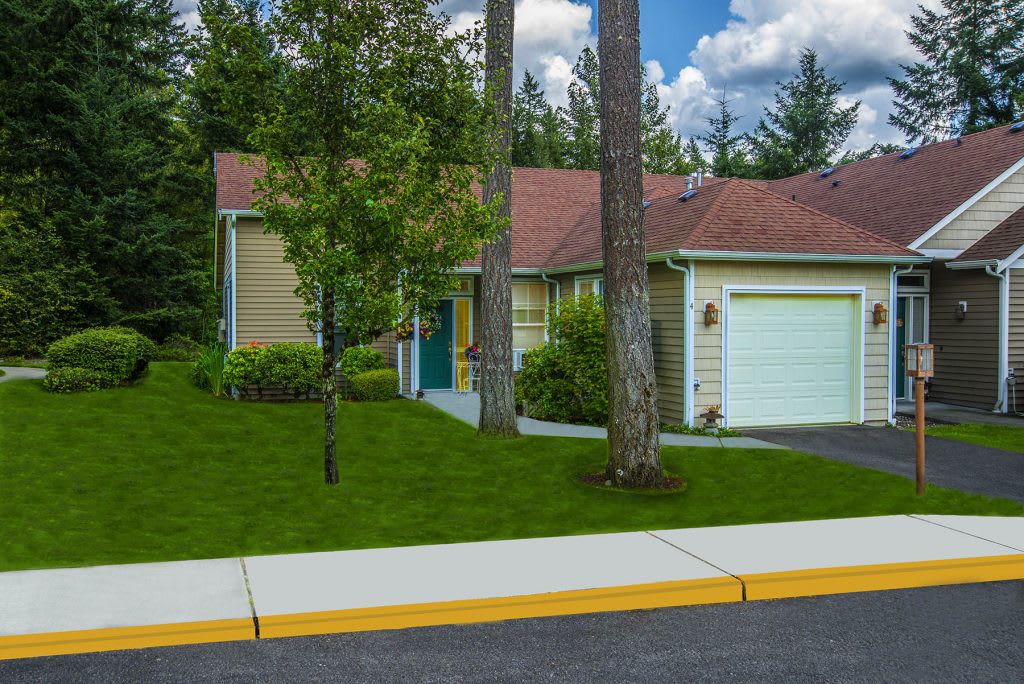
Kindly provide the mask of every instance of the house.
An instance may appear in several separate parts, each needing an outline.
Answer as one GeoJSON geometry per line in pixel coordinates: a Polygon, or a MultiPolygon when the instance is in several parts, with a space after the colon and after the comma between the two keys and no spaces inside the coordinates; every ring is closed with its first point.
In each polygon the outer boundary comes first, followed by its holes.
{"type": "MultiPolygon", "coordinates": [[[[930,380],[929,397],[934,400],[1006,413],[1024,411],[1024,400],[1014,406],[1012,388],[1006,380],[1024,365],[1024,129],[1023,122],[822,171],[771,182],[766,186],[777,194],[816,209],[933,258],[931,264],[919,264],[897,275],[896,344],[929,342],[935,345],[935,377],[930,380]]],[[[894,355],[895,396],[900,399],[912,396],[909,381],[903,377],[902,354],[894,355]]]]}
{"type": "MultiPolygon", "coordinates": [[[[720,404],[731,427],[835,423],[883,423],[892,417],[897,327],[886,313],[896,307],[896,272],[927,266],[932,257],[770,190],[762,183],[733,179],[706,179],[645,175],[645,213],[653,343],[662,421],[692,424],[706,406],[720,404]]],[[[516,168],[513,175],[513,330],[516,365],[527,349],[545,342],[545,312],[548,304],[582,293],[601,293],[600,180],[597,172],[516,168]]],[[[302,304],[294,295],[295,277],[276,236],[264,234],[259,214],[251,209],[254,168],[241,164],[236,154],[216,155],[219,279],[223,288],[226,339],[231,347],[251,341],[315,341],[300,315],[302,304]]],[[[374,343],[400,372],[402,392],[466,390],[466,373],[460,350],[475,340],[479,305],[479,262],[469,262],[458,270],[460,287],[439,304],[444,328],[428,340],[417,337],[398,343],[390,335],[374,343]]]]}

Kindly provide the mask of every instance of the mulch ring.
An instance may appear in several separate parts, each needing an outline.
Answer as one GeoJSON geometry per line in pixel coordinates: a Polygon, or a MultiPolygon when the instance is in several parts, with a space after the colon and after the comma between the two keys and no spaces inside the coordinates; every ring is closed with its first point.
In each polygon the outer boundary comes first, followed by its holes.
{"type": "Polygon", "coordinates": [[[587,485],[601,488],[640,492],[651,491],[679,491],[686,488],[686,479],[675,475],[665,474],[658,485],[651,487],[620,487],[613,485],[604,472],[589,473],[579,476],[578,481],[587,485]]]}

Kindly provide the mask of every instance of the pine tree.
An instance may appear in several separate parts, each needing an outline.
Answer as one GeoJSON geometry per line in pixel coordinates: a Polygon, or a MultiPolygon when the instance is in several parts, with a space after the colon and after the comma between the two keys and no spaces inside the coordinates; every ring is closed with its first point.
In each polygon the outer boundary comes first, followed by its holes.
{"type": "Polygon", "coordinates": [[[688,141],[684,149],[684,153],[689,173],[697,172],[706,173],[710,170],[710,166],[704,156],[696,137],[691,136],[688,141]]]}
{"type": "MultiPolygon", "coordinates": [[[[642,88],[641,109],[641,145],[645,173],[684,175],[692,171],[685,157],[682,137],[672,129],[668,117],[671,108],[661,106],[656,84],[652,82],[646,82],[642,88]]],[[[642,70],[642,74],[646,78],[646,70],[642,70]]]]}
{"type": "Polygon", "coordinates": [[[512,114],[512,162],[513,166],[534,167],[546,167],[544,132],[542,126],[542,120],[550,106],[544,98],[544,94],[534,76],[527,70],[519,89],[514,96],[512,114]]]}
{"type": "Polygon", "coordinates": [[[548,104],[540,121],[542,152],[541,156],[542,166],[550,168],[566,168],[568,163],[567,159],[569,144],[568,136],[566,132],[567,126],[565,110],[560,107],[554,108],[548,104]]]}
{"type": "Polygon", "coordinates": [[[597,54],[588,46],[584,46],[572,71],[574,79],[568,87],[568,105],[566,112],[568,135],[567,155],[571,168],[586,170],[597,170],[600,166],[600,100],[599,67],[597,54]]]}
{"type": "Polygon", "coordinates": [[[707,144],[711,153],[710,171],[715,177],[747,177],[750,172],[750,165],[745,149],[745,136],[734,132],[734,126],[740,119],[730,107],[731,102],[723,89],[723,98],[716,100],[719,115],[706,118],[706,122],[709,128],[697,138],[707,144]]]}
{"type": "Polygon", "coordinates": [[[1019,116],[1024,104],[1024,47],[1020,38],[1024,33],[1024,0],[942,0],[943,14],[921,7],[920,14],[911,17],[912,29],[905,34],[924,59],[910,66],[902,65],[903,79],[889,78],[896,98],[888,122],[903,131],[909,141],[932,142],[1013,122],[1019,116]]]}
{"type": "Polygon", "coordinates": [[[819,66],[817,53],[812,49],[804,48],[799,59],[800,73],[785,83],[777,82],[774,111],[765,106],[764,114],[751,137],[756,173],[763,178],[780,178],[822,168],[829,165],[831,159],[839,151],[857,123],[860,105],[860,100],[845,108],[838,106],[838,96],[845,83],[827,75],[825,67],[819,66]]]}

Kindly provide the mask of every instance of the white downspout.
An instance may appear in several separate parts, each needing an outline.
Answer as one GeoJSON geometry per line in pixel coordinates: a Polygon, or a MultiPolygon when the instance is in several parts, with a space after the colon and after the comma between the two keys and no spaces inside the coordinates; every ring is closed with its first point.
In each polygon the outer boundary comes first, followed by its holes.
{"type": "Polygon", "coordinates": [[[550,278],[547,274],[542,272],[540,275],[542,280],[550,284],[555,284],[555,310],[557,316],[560,308],[560,280],[550,278]]]}
{"type": "Polygon", "coordinates": [[[236,323],[237,319],[237,293],[238,285],[236,272],[237,256],[237,215],[231,214],[231,234],[232,240],[231,251],[231,318],[230,322],[231,330],[229,350],[236,348],[237,327],[236,323]]]}
{"type": "Polygon", "coordinates": [[[410,376],[410,388],[411,392],[414,397],[419,389],[419,348],[420,320],[418,316],[414,316],[413,337],[410,347],[410,363],[411,367],[410,376]]]}
{"type": "Polygon", "coordinates": [[[694,266],[692,259],[688,263],[688,267],[677,265],[672,258],[667,258],[665,263],[671,269],[682,272],[684,276],[684,396],[684,421],[686,425],[693,427],[694,405],[693,362],[693,270],[694,266]]]}
{"type": "Polygon", "coordinates": [[[1006,413],[1008,408],[1007,397],[1007,385],[1006,380],[1009,362],[1008,355],[1009,321],[1009,274],[1007,270],[1001,273],[996,271],[994,266],[989,265],[984,269],[987,274],[1000,280],[999,291],[999,350],[997,402],[992,411],[998,413],[1006,413]]]}
{"type": "Polygon", "coordinates": [[[909,274],[915,266],[912,265],[904,269],[892,265],[889,312],[889,342],[888,383],[888,395],[889,413],[888,420],[889,424],[895,424],[895,410],[896,406],[894,373],[896,369],[896,339],[898,296],[898,279],[900,275],[909,274]]]}
{"type": "MultiPolygon", "coordinates": [[[[403,344],[401,340],[398,340],[396,344],[397,348],[397,368],[399,383],[399,393],[401,396],[403,389],[403,344]]],[[[398,287],[399,299],[401,300],[402,291],[401,278],[401,273],[398,280],[398,287]]]]}

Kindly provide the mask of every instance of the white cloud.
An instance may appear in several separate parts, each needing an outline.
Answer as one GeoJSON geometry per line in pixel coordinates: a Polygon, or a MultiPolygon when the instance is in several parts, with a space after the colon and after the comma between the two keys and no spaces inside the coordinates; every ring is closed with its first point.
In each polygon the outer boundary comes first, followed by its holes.
{"type": "MultiPolygon", "coordinates": [[[[529,70],[539,81],[549,101],[556,105],[566,105],[566,89],[571,79],[571,68],[583,47],[588,44],[596,48],[597,39],[591,30],[592,8],[582,0],[516,0],[514,60],[514,78],[518,84],[525,70],[529,70]]],[[[443,0],[438,8],[452,16],[454,28],[464,29],[483,19],[483,0],[443,0]]]]}
{"type": "Polygon", "coordinates": [[[201,23],[197,5],[199,0],[173,0],[173,8],[179,13],[178,21],[184,23],[186,27],[190,32],[195,30],[201,23]]]}

